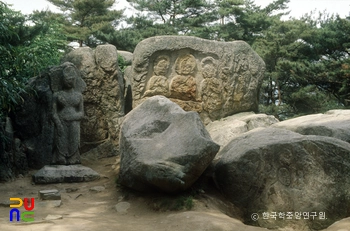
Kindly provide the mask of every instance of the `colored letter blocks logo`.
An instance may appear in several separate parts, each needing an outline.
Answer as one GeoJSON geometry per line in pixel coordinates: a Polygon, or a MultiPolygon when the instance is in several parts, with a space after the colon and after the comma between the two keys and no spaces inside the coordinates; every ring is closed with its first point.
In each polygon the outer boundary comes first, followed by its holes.
{"type": "Polygon", "coordinates": [[[26,222],[30,222],[34,221],[34,211],[31,210],[33,210],[35,206],[35,202],[34,198],[31,198],[29,203],[29,199],[28,198],[24,198],[24,203],[23,200],[20,198],[10,198],[10,201],[17,201],[20,203],[16,204],[11,204],[10,202],[10,208],[13,208],[10,210],[9,217],[10,221],[12,222],[14,218],[14,213],[15,215],[16,221],[20,221],[21,220],[26,222]],[[21,213],[19,209],[16,209],[21,207],[24,206],[25,210],[27,210],[21,213]]]}

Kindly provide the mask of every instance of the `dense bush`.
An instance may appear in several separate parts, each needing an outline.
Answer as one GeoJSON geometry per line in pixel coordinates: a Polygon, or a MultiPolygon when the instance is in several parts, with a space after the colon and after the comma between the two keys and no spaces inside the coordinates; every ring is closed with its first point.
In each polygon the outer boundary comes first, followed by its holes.
{"type": "Polygon", "coordinates": [[[48,21],[45,12],[36,12],[28,17],[18,12],[13,10],[7,5],[0,1],[0,92],[0,119],[5,117],[17,105],[23,101],[22,94],[29,90],[24,88],[29,78],[39,75],[42,70],[51,65],[57,65],[66,48],[66,41],[58,23],[53,20],[48,21]]]}

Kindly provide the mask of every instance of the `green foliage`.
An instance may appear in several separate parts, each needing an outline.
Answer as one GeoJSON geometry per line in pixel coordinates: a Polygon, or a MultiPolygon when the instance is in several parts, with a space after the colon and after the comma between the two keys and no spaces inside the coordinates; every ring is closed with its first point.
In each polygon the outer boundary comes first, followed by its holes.
{"type": "Polygon", "coordinates": [[[272,26],[276,21],[280,20],[281,16],[286,14],[289,12],[283,12],[287,7],[286,5],[290,0],[275,0],[264,8],[262,8],[254,4],[253,0],[217,0],[218,13],[220,18],[220,22],[217,26],[218,34],[218,39],[227,41],[238,40],[243,40],[252,45],[256,38],[262,36],[264,32],[272,26]],[[275,13],[279,11],[282,13],[275,13]]]}
{"type": "Polygon", "coordinates": [[[118,55],[117,62],[118,60],[118,65],[120,69],[122,72],[123,74],[125,70],[125,69],[127,66],[124,58],[122,57],[124,56],[118,55]]]}
{"type": "Polygon", "coordinates": [[[192,1],[184,0],[166,0],[162,1],[148,0],[128,0],[136,10],[139,10],[139,12],[126,19],[127,28],[122,28],[116,31],[107,31],[103,33],[99,32],[97,36],[100,40],[107,42],[114,45],[119,49],[132,51],[141,40],[154,36],[167,35],[191,35],[209,39],[213,38],[215,28],[208,25],[217,19],[214,5],[211,1],[199,0],[192,1]]]}
{"type": "Polygon", "coordinates": [[[126,28],[122,29],[117,30],[119,31],[113,30],[107,32],[97,31],[96,36],[99,40],[107,42],[110,44],[112,44],[117,47],[118,50],[123,50],[133,52],[133,51],[136,46],[142,39],[140,35],[140,33],[133,29],[129,28],[126,28]]]}
{"type": "Polygon", "coordinates": [[[298,115],[322,112],[330,109],[339,108],[343,108],[349,104],[349,94],[350,90],[349,79],[350,75],[349,68],[349,47],[350,37],[346,37],[346,31],[349,31],[349,20],[341,19],[336,16],[320,15],[318,19],[314,19],[309,15],[299,20],[293,19],[286,21],[276,20],[274,24],[263,32],[263,36],[261,36],[254,41],[253,47],[264,60],[266,64],[265,80],[262,86],[261,93],[261,102],[264,106],[263,109],[269,111],[273,114],[278,114],[284,118],[287,118],[294,115],[298,115]],[[280,109],[276,109],[276,107],[283,107],[280,109]]]}
{"type": "MultiPolygon", "coordinates": [[[[148,0],[128,0],[137,10],[142,11],[148,11],[147,19],[151,20],[155,24],[165,24],[175,29],[178,33],[185,34],[194,30],[198,27],[203,26],[208,22],[212,22],[216,19],[213,14],[213,12],[211,9],[213,5],[210,1],[200,0],[166,0],[162,1],[148,0]]],[[[141,18],[145,15],[138,15],[137,18],[141,18]]]]}
{"type": "Polygon", "coordinates": [[[109,10],[114,4],[116,0],[47,0],[59,8],[65,13],[62,15],[64,19],[64,30],[67,37],[69,41],[78,41],[81,47],[84,44],[91,46],[93,46],[99,43],[95,38],[97,33],[100,32],[109,31],[114,28],[114,26],[118,25],[118,21],[122,16],[123,10],[109,10]]]}
{"type": "MultiPolygon", "coordinates": [[[[18,104],[24,100],[20,97],[26,91],[25,86],[28,79],[37,75],[49,65],[57,65],[62,55],[65,48],[65,37],[63,37],[58,23],[48,22],[39,16],[39,11],[35,14],[28,16],[23,15],[19,12],[12,10],[4,3],[0,1],[0,58],[2,61],[0,65],[0,117],[4,116],[18,104]]],[[[41,12],[42,15],[46,13],[41,12]]]]}
{"type": "Polygon", "coordinates": [[[308,85],[299,89],[295,92],[290,95],[291,100],[290,98],[289,104],[298,112],[305,114],[309,114],[321,112],[324,112],[330,109],[334,109],[334,107],[336,104],[336,100],[330,96],[325,92],[321,91],[314,85],[308,85]],[[333,100],[333,104],[331,103],[333,100]]]}
{"type": "Polygon", "coordinates": [[[0,59],[2,60],[0,66],[0,104],[1,112],[0,116],[4,116],[8,111],[12,109],[13,105],[18,103],[20,99],[19,94],[24,91],[23,85],[20,78],[16,77],[19,68],[13,65],[16,60],[16,49],[13,47],[20,42],[20,37],[17,35],[21,28],[19,25],[22,25],[26,19],[18,12],[13,11],[4,3],[0,1],[0,59]]]}

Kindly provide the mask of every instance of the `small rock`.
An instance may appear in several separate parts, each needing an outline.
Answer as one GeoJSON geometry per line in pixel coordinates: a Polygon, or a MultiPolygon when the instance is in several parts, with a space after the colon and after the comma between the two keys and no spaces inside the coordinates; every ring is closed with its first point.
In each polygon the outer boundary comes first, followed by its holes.
{"type": "Polygon", "coordinates": [[[50,190],[40,190],[39,193],[39,199],[44,200],[61,200],[61,196],[58,190],[54,189],[50,190]]]}
{"type": "Polygon", "coordinates": [[[131,203],[125,202],[122,202],[118,203],[115,207],[116,211],[121,214],[126,214],[131,205],[129,204],[131,203]]]}
{"type": "Polygon", "coordinates": [[[77,164],[75,165],[47,165],[42,168],[32,176],[33,180],[36,184],[58,183],[62,183],[64,182],[68,183],[75,182],[83,182],[92,181],[100,178],[99,174],[90,168],[77,164]]]}
{"type": "Polygon", "coordinates": [[[105,190],[105,187],[101,186],[96,186],[89,189],[91,192],[101,192],[105,190]]]}
{"type": "Polygon", "coordinates": [[[43,219],[46,220],[54,220],[63,219],[63,216],[61,215],[48,215],[43,219]]]}

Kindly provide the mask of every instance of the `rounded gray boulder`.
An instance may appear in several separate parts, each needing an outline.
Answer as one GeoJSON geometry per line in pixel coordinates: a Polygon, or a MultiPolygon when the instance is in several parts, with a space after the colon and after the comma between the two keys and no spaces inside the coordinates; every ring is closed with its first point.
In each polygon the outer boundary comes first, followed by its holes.
{"type": "Polygon", "coordinates": [[[184,190],[190,187],[200,176],[211,162],[219,149],[219,145],[213,142],[196,112],[186,112],[177,105],[165,97],[161,96],[155,96],[148,99],[129,113],[125,118],[121,128],[120,141],[120,148],[121,160],[119,180],[122,185],[141,191],[149,191],[158,190],[168,192],[175,192],[184,190]]]}
{"type": "Polygon", "coordinates": [[[215,168],[215,181],[218,187],[230,201],[243,210],[245,222],[250,224],[272,229],[290,226],[296,227],[296,230],[302,230],[306,227],[317,230],[322,229],[337,221],[350,215],[349,209],[350,199],[350,147],[349,143],[334,138],[310,135],[306,136],[286,130],[274,128],[256,129],[246,133],[234,139],[219,152],[221,157],[215,168]],[[257,212],[261,219],[255,220],[251,217],[257,212]],[[291,214],[291,219],[286,220],[286,214],[291,214]],[[278,214],[275,220],[270,214],[278,214]],[[300,219],[296,219],[298,214],[302,214],[300,219]],[[267,219],[263,219],[263,215],[267,215],[267,219]],[[325,214],[325,218],[321,215],[325,214]]]}

